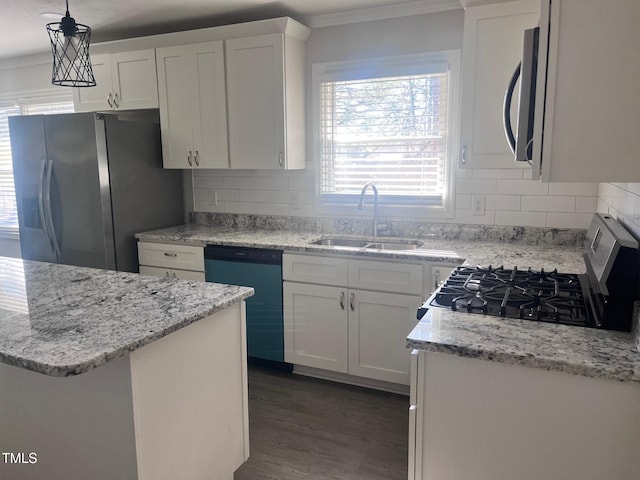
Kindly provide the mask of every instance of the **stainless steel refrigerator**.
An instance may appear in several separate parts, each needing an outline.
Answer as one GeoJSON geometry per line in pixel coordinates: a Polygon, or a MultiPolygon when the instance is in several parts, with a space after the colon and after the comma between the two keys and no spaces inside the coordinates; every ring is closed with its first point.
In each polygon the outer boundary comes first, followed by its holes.
{"type": "Polygon", "coordinates": [[[9,118],[22,256],[25,259],[73,265],[137,272],[138,264],[135,233],[184,223],[181,171],[163,169],[160,134],[157,112],[153,111],[119,118],[116,114],[80,113],[76,114],[18,116],[9,118]]]}

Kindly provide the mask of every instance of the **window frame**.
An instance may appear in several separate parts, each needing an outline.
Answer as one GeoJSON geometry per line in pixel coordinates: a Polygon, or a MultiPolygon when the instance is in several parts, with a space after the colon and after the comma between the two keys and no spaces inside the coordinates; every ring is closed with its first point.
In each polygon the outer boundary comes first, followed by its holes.
{"type": "Polygon", "coordinates": [[[455,185],[454,172],[456,168],[460,141],[459,126],[460,66],[460,50],[444,50],[422,53],[318,63],[312,64],[312,103],[313,159],[315,167],[315,181],[316,197],[321,205],[329,209],[343,205],[353,206],[358,200],[359,194],[322,194],[321,187],[322,166],[321,83],[329,81],[340,81],[426,74],[441,71],[443,65],[447,64],[449,75],[449,88],[446,151],[447,151],[444,168],[445,186],[445,194],[425,197],[380,194],[379,201],[381,206],[388,210],[398,208],[403,213],[414,209],[419,214],[449,218],[453,217],[454,191],[455,185]]]}

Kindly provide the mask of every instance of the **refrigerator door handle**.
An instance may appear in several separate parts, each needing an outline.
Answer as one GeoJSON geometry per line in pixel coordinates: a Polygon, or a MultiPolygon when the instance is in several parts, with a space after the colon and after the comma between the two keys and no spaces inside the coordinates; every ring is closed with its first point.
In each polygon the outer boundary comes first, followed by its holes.
{"type": "Polygon", "coordinates": [[[51,185],[53,165],[53,161],[49,160],[47,162],[46,179],[44,191],[44,200],[46,216],[46,221],[50,235],[51,241],[55,252],[58,257],[62,254],[58,242],[54,224],[51,203],[51,185]]]}
{"type": "Polygon", "coordinates": [[[46,216],[45,203],[45,178],[47,166],[48,163],[46,157],[43,157],[41,162],[40,175],[39,187],[38,192],[38,200],[39,212],[40,220],[42,225],[48,241],[53,251],[55,251],[54,245],[53,245],[46,216]]]}

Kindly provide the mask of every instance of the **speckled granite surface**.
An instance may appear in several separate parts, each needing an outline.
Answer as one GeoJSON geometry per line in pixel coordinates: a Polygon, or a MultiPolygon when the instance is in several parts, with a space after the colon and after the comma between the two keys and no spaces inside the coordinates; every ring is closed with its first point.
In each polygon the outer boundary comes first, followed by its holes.
{"type": "Polygon", "coordinates": [[[135,274],[19,260],[0,257],[0,362],[53,376],[69,376],[83,373],[154,341],[252,295],[252,288],[162,278],[135,274]]]}
{"type": "MultiPolygon", "coordinates": [[[[623,381],[640,382],[640,355],[635,345],[636,339],[633,334],[554,325],[453,312],[442,309],[432,309],[433,313],[425,316],[408,338],[408,347],[444,352],[506,363],[512,363],[582,375],[608,378],[623,381]]],[[[468,265],[498,266],[541,269],[554,269],[568,273],[583,273],[585,269],[581,248],[575,245],[557,245],[546,241],[536,244],[506,240],[483,240],[425,238],[421,250],[410,252],[386,252],[339,249],[309,244],[323,234],[284,229],[254,229],[246,225],[205,226],[190,224],[141,234],[137,238],[149,241],[184,243],[200,245],[215,244],[281,249],[286,251],[437,262],[442,263],[464,263],[468,265]]]]}
{"type": "MultiPolygon", "coordinates": [[[[323,237],[323,234],[282,230],[256,230],[248,228],[210,227],[194,224],[188,224],[179,226],[136,234],[140,240],[198,245],[205,245],[209,244],[278,249],[293,252],[301,252],[374,258],[396,259],[457,264],[465,262],[475,265],[503,264],[509,266],[540,268],[557,268],[565,272],[580,273],[584,271],[584,263],[579,249],[575,247],[555,245],[533,245],[492,241],[455,241],[436,238],[421,239],[424,243],[419,249],[406,251],[385,251],[351,248],[334,248],[310,243],[323,237]]],[[[378,237],[387,240],[392,240],[388,237],[378,237]]]]}
{"type": "MultiPolygon", "coordinates": [[[[481,241],[495,241],[503,243],[524,243],[536,245],[551,244],[556,245],[581,246],[585,237],[585,230],[574,229],[499,226],[405,221],[382,219],[380,223],[384,224],[386,228],[381,234],[389,237],[426,238],[433,236],[442,240],[481,241]]],[[[372,218],[331,218],[237,214],[202,212],[194,212],[193,223],[226,229],[281,230],[292,232],[321,232],[331,234],[372,235],[372,218]]]]}
{"type": "Polygon", "coordinates": [[[640,355],[635,348],[633,334],[523,320],[516,320],[457,312],[439,308],[431,308],[408,337],[407,347],[429,351],[440,352],[510,364],[515,364],[588,376],[606,378],[626,382],[640,383],[640,355]]]}

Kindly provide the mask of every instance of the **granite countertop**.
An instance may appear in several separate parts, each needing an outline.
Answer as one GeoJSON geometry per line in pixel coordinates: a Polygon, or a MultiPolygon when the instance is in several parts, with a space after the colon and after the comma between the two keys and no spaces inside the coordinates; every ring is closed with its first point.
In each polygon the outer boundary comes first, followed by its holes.
{"type": "MultiPolygon", "coordinates": [[[[495,361],[631,382],[640,382],[640,356],[632,334],[478,315],[450,311],[445,309],[431,309],[407,338],[407,347],[495,361]]],[[[189,224],[136,235],[140,240],[198,245],[209,244],[281,249],[285,251],[422,261],[457,264],[513,267],[538,269],[543,268],[568,273],[584,273],[585,267],[581,249],[577,247],[555,245],[547,242],[533,245],[528,243],[478,240],[474,241],[426,238],[421,249],[409,252],[383,252],[352,249],[338,249],[309,243],[322,237],[321,233],[303,233],[281,229],[270,230],[266,229],[216,227],[189,224]]]]}
{"type": "Polygon", "coordinates": [[[122,272],[27,261],[0,257],[0,362],[52,376],[67,376],[81,374],[124,355],[246,298],[253,294],[253,288],[155,277],[122,272]]]}
{"type": "MultiPolygon", "coordinates": [[[[358,257],[442,263],[482,265],[496,264],[497,260],[506,266],[541,268],[553,268],[572,273],[580,273],[584,271],[584,265],[579,248],[563,246],[535,245],[486,241],[453,241],[434,238],[421,239],[424,243],[419,249],[403,251],[385,251],[342,247],[338,248],[311,244],[324,236],[320,233],[315,233],[281,230],[225,228],[205,226],[194,224],[187,224],[135,234],[137,238],[143,241],[162,242],[204,246],[209,244],[259,248],[269,248],[294,252],[354,256],[358,257]]],[[[389,241],[389,237],[379,237],[389,241]]],[[[339,236],[349,238],[348,234],[339,236]]]]}

